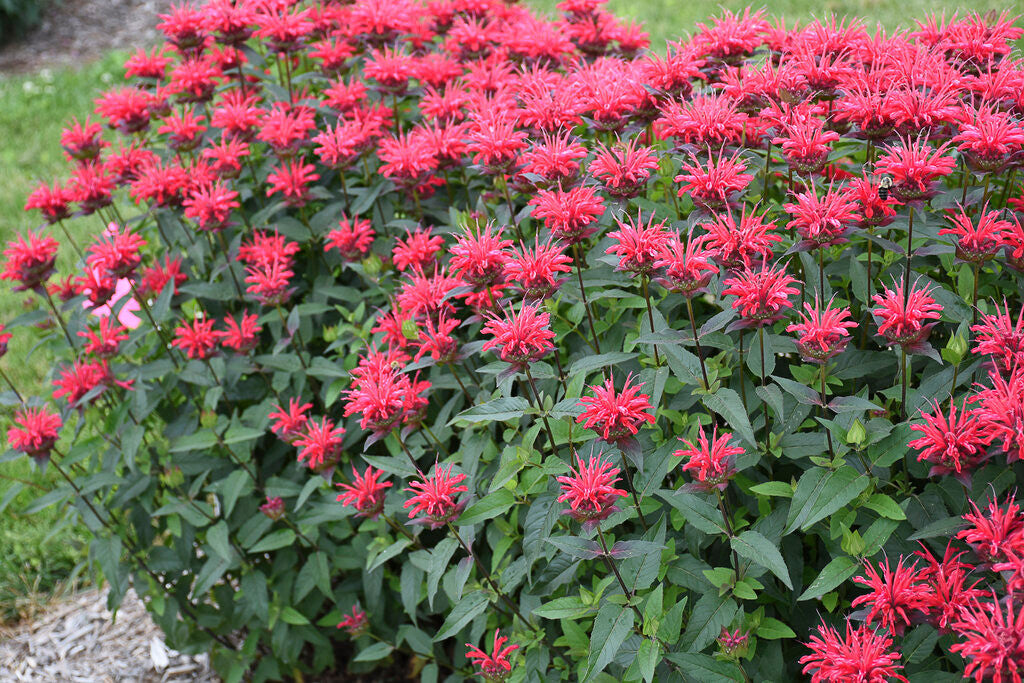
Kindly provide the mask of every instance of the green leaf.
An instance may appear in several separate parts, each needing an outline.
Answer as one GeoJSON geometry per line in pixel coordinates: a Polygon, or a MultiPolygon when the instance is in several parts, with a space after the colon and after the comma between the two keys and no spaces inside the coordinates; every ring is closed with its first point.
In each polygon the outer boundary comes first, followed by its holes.
{"type": "Polygon", "coordinates": [[[913,541],[942,536],[943,537],[949,536],[963,527],[966,523],[962,517],[958,516],[938,520],[923,527],[908,538],[908,541],[913,541]]]}
{"type": "Polygon", "coordinates": [[[761,622],[756,631],[758,637],[770,640],[788,638],[795,638],[796,634],[791,628],[784,623],[774,618],[766,617],[761,622]]]}
{"type": "Polygon", "coordinates": [[[211,556],[205,563],[197,576],[196,581],[191,594],[193,599],[200,598],[206,595],[209,591],[221,578],[230,567],[230,563],[222,557],[211,556]]]}
{"type": "Polygon", "coordinates": [[[792,486],[787,483],[779,481],[770,481],[751,487],[751,492],[759,495],[792,498],[794,494],[792,486]]]}
{"type": "Polygon", "coordinates": [[[367,572],[371,572],[388,560],[396,556],[410,545],[411,541],[407,538],[402,537],[396,541],[374,557],[368,559],[367,572]]]}
{"type": "Polygon", "coordinates": [[[567,596],[552,600],[533,610],[533,614],[546,619],[579,619],[590,615],[596,606],[584,603],[579,596],[567,596]]]}
{"type": "Polygon", "coordinates": [[[906,519],[906,514],[892,498],[884,494],[877,493],[871,496],[864,506],[876,512],[882,516],[888,519],[899,521],[906,519]]]}
{"type": "Polygon", "coordinates": [[[633,353],[612,352],[594,355],[587,355],[579,359],[572,363],[568,370],[567,376],[572,377],[580,374],[585,375],[590,372],[597,369],[617,366],[637,358],[639,354],[633,353]]]}
{"type": "Polygon", "coordinates": [[[380,660],[388,656],[394,650],[393,646],[388,643],[381,642],[377,642],[360,651],[351,661],[358,662],[371,662],[380,660]]]}
{"type": "Polygon", "coordinates": [[[592,559],[601,555],[602,551],[597,542],[573,536],[557,536],[546,538],[548,543],[576,558],[585,559],[592,559]]]}
{"type": "Polygon", "coordinates": [[[807,471],[801,476],[790,507],[785,534],[791,533],[798,528],[805,530],[818,521],[837,511],[859,495],[869,485],[869,478],[859,473],[851,467],[843,466],[836,470],[828,470],[816,467],[807,471]]]}
{"type": "Polygon", "coordinates": [[[207,530],[207,541],[212,549],[223,559],[230,561],[234,558],[235,554],[230,544],[228,526],[224,520],[222,520],[207,530]]]}
{"type": "Polygon", "coordinates": [[[272,533],[265,537],[247,551],[251,553],[261,553],[279,549],[294,543],[296,536],[294,531],[290,529],[282,529],[272,533]]]}
{"type": "Polygon", "coordinates": [[[587,663],[583,678],[584,682],[589,681],[603,670],[615,657],[626,638],[632,631],[634,615],[633,611],[629,608],[606,601],[602,605],[594,621],[587,663]]]}
{"type": "Polygon", "coordinates": [[[742,399],[734,390],[727,388],[720,388],[717,392],[703,396],[703,402],[709,409],[722,416],[735,433],[752,447],[757,447],[756,439],[747,412],[743,407],[742,399]]]}
{"type": "Polygon", "coordinates": [[[499,489],[481,499],[467,508],[459,517],[456,523],[459,526],[469,526],[502,515],[515,504],[515,496],[507,489],[499,489]]]}
{"type": "Polygon", "coordinates": [[[174,439],[170,445],[169,452],[173,453],[197,450],[208,450],[217,445],[217,435],[210,429],[202,429],[202,430],[174,439]]]}
{"type": "Polygon", "coordinates": [[[485,611],[489,603],[488,594],[478,590],[463,597],[461,601],[455,604],[454,609],[448,615],[438,633],[434,638],[434,642],[443,640],[456,634],[474,618],[485,611]]]}
{"type": "Polygon", "coordinates": [[[265,430],[252,428],[243,426],[233,426],[226,431],[222,438],[223,443],[228,444],[233,444],[253,440],[259,438],[264,435],[265,430]]]}
{"type": "Polygon", "coordinates": [[[450,425],[458,423],[471,424],[518,420],[524,415],[536,413],[536,409],[531,406],[527,399],[520,397],[503,397],[484,403],[476,405],[454,417],[446,424],[450,425]]]}
{"type": "Polygon", "coordinates": [[[929,624],[922,624],[907,633],[900,648],[902,656],[908,663],[915,664],[923,662],[932,652],[939,639],[939,632],[929,624]]]}
{"type": "Polygon", "coordinates": [[[649,639],[645,639],[641,641],[637,655],[637,659],[642,677],[646,683],[651,683],[653,680],[657,664],[660,658],[660,646],[654,641],[649,639]]]}
{"type": "Polygon", "coordinates": [[[741,557],[750,560],[772,572],[789,590],[793,588],[789,575],[788,569],[780,552],[770,541],[757,531],[748,530],[731,539],[732,549],[741,557]]]}
{"type": "Polygon", "coordinates": [[[690,652],[698,652],[713,642],[720,634],[723,627],[729,625],[739,608],[736,602],[728,597],[720,595],[716,592],[708,592],[703,594],[694,606],[680,644],[686,650],[690,652]]]}
{"type": "Polygon", "coordinates": [[[310,624],[308,619],[294,608],[290,606],[287,606],[282,609],[280,616],[281,620],[288,624],[300,626],[310,624]]]}
{"type": "Polygon", "coordinates": [[[665,641],[670,644],[674,644],[678,640],[681,633],[684,612],[688,601],[687,597],[684,596],[681,600],[677,601],[670,610],[666,613],[657,630],[657,637],[665,641]]]}
{"type": "Polygon", "coordinates": [[[657,494],[682,513],[688,523],[700,531],[709,535],[727,534],[727,530],[724,526],[720,511],[709,503],[700,498],[694,494],[681,490],[675,491],[658,491],[657,494]]]}
{"type": "Polygon", "coordinates": [[[665,658],[679,665],[684,671],[688,681],[703,683],[732,683],[742,681],[741,676],[735,665],[731,663],[717,660],[708,655],[697,653],[668,653],[665,658]]]}
{"type": "Polygon", "coordinates": [[[223,500],[225,518],[230,516],[240,496],[251,488],[252,482],[251,478],[244,469],[236,469],[223,482],[221,493],[223,500]]]}
{"type": "Polygon", "coordinates": [[[832,559],[821,571],[818,576],[799,598],[800,601],[818,598],[834,589],[852,576],[860,568],[859,564],[849,557],[844,555],[832,559]]]}

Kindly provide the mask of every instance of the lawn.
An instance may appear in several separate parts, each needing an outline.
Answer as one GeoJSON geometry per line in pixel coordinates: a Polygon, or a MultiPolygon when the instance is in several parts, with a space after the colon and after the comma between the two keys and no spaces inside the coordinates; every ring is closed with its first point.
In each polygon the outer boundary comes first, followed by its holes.
{"type": "MultiPolygon", "coordinates": [[[[42,71],[28,76],[0,77],[0,210],[0,237],[4,242],[36,226],[36,216],[21,211],[26,196],[39,180],[65,176],[66,170],[58,139],[65,121],[74,115],[83,116],[91,112],[96,91],[122,79],[119,70],[125,54],[113,54],[77,70],[42,71]]],[[[51,485],[51,476],[36,472],[24,457],[0,463],[0,620],[23,607],[26,597],[52,591],[83,557],[82,544],[86,531],[64,522],[68,511],[51,507],[33,511],[29,492],[11,496],[12,481],[23,480],[27,488],[51,485]]],[[[770,5],[771,16],[803,22],[831,13],[862,18],[869,26],[878,23],[891,29],[932,13],[949,15],[966,7],[978,11],[1010,9],[1022,10],[1020,3],[1010,6],[998,0],[976,0],[971,4],[917,0],[830,0],[822,3],[809,3],[804,0],[778,0],[770,5]]],[[[607,7],[617,15],[646,23],[655,49],[662,49],[666,41],[693,31],[697,22],[720,10],[709,4],[682,3],[677,0],[611,0],[607,7]]],[[[0,361],[0,368],[29,393],[42,393],[51,361],[41,353],[33,353],[34,337],[32,330],[18,329],[12,342],[9,354],[0,361]]],[[[11,292],[4,283],[0,300],[0,321],[10,320],[21,312],[26,295],[11,292]]],[[[75,230],[96,232],[100,226],[96,222],[74,221],[75,230]]],[[[555,11],[556,0],[534,0],[530,4],[548,12],[555,11]]],[[[727,0],[720,6],[741,11],[745,3],[727,0]]]]}

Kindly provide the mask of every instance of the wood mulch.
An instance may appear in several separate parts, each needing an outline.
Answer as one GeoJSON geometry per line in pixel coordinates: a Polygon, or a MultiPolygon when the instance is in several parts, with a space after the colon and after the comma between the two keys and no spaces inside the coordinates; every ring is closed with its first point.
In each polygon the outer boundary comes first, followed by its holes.
{"type": "Polygon", "coordinates": [[[7,683],[21,682],[42,683],[211,683],[221,680],[211,672],[207,654],[193,656],[177,653],[166,646],[162,633],[149,617],[142,603],[131,590],[115,616],[106,607],[106,590],[89,590],[57,604],[49,611],[24,624],[0,633],[0,681],[7,683]]]}

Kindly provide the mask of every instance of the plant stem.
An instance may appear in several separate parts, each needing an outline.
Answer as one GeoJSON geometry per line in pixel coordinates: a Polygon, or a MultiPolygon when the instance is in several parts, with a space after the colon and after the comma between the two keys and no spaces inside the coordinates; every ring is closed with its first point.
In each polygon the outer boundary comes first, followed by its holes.
{"type": "Polygon", "coordinates": [[[453,376],[463,393],[469,405],[473,405],[473,401],[464,385],[459,376],[454,363],[450,363],[448,364],[452,371],[453,376]]]}
{"type": "MultiPolygon", "coordinates": [[[[821,401],[821,407],[822,417],[826,417],[827,395],[827,389],[826,378],[827,366],[822,362],[820,375],[821,377],[820,385],[821,401]]],[[[830,430],[826,429],[826,435],[830,458],[835,460],[835,452],[830,430]]]]}
{"type": "Polygon", "coordinates": [[[769,178],[769,173],[772,149],[772,143],[769,141],[765,162],[762,194],[761,196],[763,202],[767,193],[769,178]]]}
{"type": "Polygon", "coordinates": [[[980,264],[976,261],[973,265],[973,284],[972,307],[972,327],[977,326],[978,316],[978,309],[977,305],[978,297],[978,281],[980,273],[980,264]]]}
{"type": "MultiPolygon", "coordinates": [[[[715,488],[718,504],[726,529],[727,534],[731,540],[734,536],[734,532],[730,516],[727,507],[727,503],[720,489],[715,488]]],[[[736,571],[737,579],[740,575],[740,567],[737,552],[732,548],[732,553],[733,563],[736,571]]]]}
{"type": "Polygon", "coordinates": [[[907,410],[906,406],[908,382],[907,367],[907,355],[905,347],[901,347],[901,412],[903,421],[907,419],[907,410]]]}
{"type": "Polygon", "coordinates": [[[760,351],[760,367],[761,385],[763,388],[766,384],[765,351],[764,346],[764,330],[763,326],[758,327],[758,332],[760,351]]]}
{"type": "Polygon", "coordinates": [[[535,404],[542,417],[543,423],[551,446],[551,450],[553,455],[557,454],[557,446],[548,419],[547,413],[542,405],[536,384],[528,365],[524,369],[533,393],[535,404]]]}
{"type": "MultiPolygon", "coordinates": [[[[649,278],[646,274],[642,276],[642,284],[643,292],[646,302],[649,321],[652,334],[654,333],[654,322],[652,305],[649,290],[649,278]]],[[[654,343],[654,352],[655,364],[659,366],[661,365],[658,349],[658,345],[654,343]]]]}
{"type": "Polygon", "coordinates": [[[520,620],[527,626],[532,627],[531,622],[522,615],[519,609],[504,592],[502,592],[490,573],[471,549],[465,542],[451,522],[446,522],[448,528],[468,555],[472,559],[484,578],[490,585],[495,592],[520,620]]]}
{"type": "Polygon", "coordinates": [[[52,298],[44,282],[35,289],[41,291],[49,306],[58,324],[67,340],[70,347],[74,350],[76,346],[52,298]]]}
{"type": "Polygon", "coordinates": [[[739,347],[738,351],[739,355],[739,363],[738,372],[740,384],[740,390],[744,411],[749,415],[745,387],[745,380],[743,366],[744,359],[743,350],[744,331],[741,328],[739,338],[739,347]]]}
{"type": "Polygon", "coordinates": [[[624,594],[627,598],[631,607],[639,619],[642,628],[644,622],[643,615],[633,601],[635,597],[635,591],[631,589],[627,586],[612,557],[599,523],[596,528],[599,541],[603,552],[602,556],[605,562],[616,578],[624,594]]]}
{"type": "Polygon", "coordinates": [[[574,263],[576,269],[580,290],[593,340],[593,345],[596,353],[601,354],[600,347],[597,335],[590,304],[587,298],[583,281],[580,260],[579,248],[577,244],[573,244],[574,263]]]}
{"type": "Polygon", "coordinates": [[[913,234],[913,224],[914,210],[911,206],[909,213],[907,248],[905,258],[904,283],[904,309],[905,311],[909,298],[910,284],[911,258],[913,234]]]}
{"type": "Polygon", "coordinates": [[[698,332],[693,311],[692,301],[690,297],[686,297],[687,309],[693,335],[695,347],[700,364],[704,386],[704,390],[709,390],[710,386],[705,363],[703,350],[700,344],[698,332]]]}

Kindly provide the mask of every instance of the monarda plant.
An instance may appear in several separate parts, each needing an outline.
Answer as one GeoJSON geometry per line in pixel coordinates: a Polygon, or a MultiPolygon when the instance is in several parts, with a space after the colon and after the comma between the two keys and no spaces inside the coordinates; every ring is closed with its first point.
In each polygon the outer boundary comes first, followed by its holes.
{"type": "Polygon", "coordinates": [[[177,650],[209,650],[226,680],[302,680],[329,671],[453,681],[480,675],[487,681],[756,681],[1021,680],[1024,644],[1024,517],[1016,492],[1024,466],[1024,320],[1021,301],[1024,72],[1011,44],[1023,34],[1009,15],[922,19],[914,30],[889,33],[840,18],[789,27],[758,12],[725,13],[654,54],[641,27],[620,22],[593,0],[565,0],[554,22],[499,0],[358,0],[354,3],[219,0],[175,6],[160,24],[167,44],[129,57],[125,78],[63,132],[69,176],[41,184],[26,202],[46,223],[6,247],[2,275],[33,307],[8,324],[3,343],[56,357],[49,397],[10,387],[7,445],[60,475],[39,505],[69,502],[95,535],[90,554],[109,584],[112,608],[133,586],[177,650]],[[70,220],[90,224],[94,238],[76,243],[70,220]]]}

